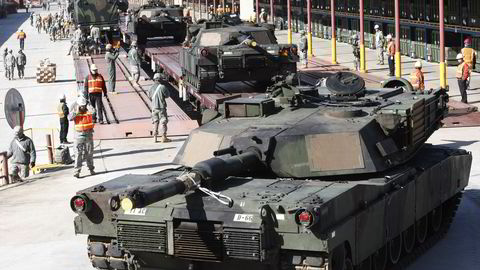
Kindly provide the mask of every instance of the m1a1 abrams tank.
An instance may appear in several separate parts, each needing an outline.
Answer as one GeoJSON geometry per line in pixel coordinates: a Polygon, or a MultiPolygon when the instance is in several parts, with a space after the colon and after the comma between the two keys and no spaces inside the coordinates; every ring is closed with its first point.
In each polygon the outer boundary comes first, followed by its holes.
{"type": "Polygon", "coordinates": [[[142,44],[146,44],[147,38],[158,37],[163,37],[172,36],[176,42],[180,43],[180,42],[184,41],[186,34],[186,28],[187,24],[184,20],[183,12],[183,7],[177,6],[167,6],[161,1],[151,1],[146,5],[142,6],[137,10],[135,11],[133,19],[134,23],[130,24],[133,28],[133,32],[137,35],[137,41],[142,44]]]}
{"type": "Polygon", "coordinates": [[[73,2],[73,12],[72,17],[75,24],[80,25],[81,28],[88,29],[92,25],[99,27],[101,31],[118,31],[119,29],[118,25],[119,21],[119,11],[126,11],[128,7],[128,0],[77,0],[73,2]]]}
{"type": "Polygon", "coordinates": [[[269,84],[273,76],[295,72],[298,59],[297,49],[296,45],[286,44],[278,44],[276,38],[270,29],[262,27],[238,25],[226,27],[218,22],[205,22],[201,28],[197,25],[191,26],[199,32],[193,35],[190,41],[186,42],[180,52],[180,63],[185,82],[191,85],[201,92],[209,92],[214,90],[216,83],[236,81],[254,81],[263,84],[269,84]]]}
{"type": "MultiPolygon", "coordinates": [[[[298,86],[294,77],[275,83],[267,94],[249,99],[236,99],[225,102],[223,115],[193,131],[175,159],[182,167],[162,171],[153,175],[126,175],[80,191],[71,200],[71,208],[78,214],[74,221],[76,233],[88,235],[88,255],[94,266],[100,269],[305,269],[342,270],[357,267],[364,269],[384,269],[391,266],[399,266],[444,234],[453,217],[463,190],[468,182],[472,157],[466,151],[424,144],[430,135],[439,127],[446,112],[447,95],[443,89],[430,90],[422,93],[405,91],[408,86],[385,89],[365,89],[363,80],[350,73],[339,73],[327,80],[327,87],[298,86]]],[[[398,81],[390,81],[387,85],[398,85],[398,81]]]]}

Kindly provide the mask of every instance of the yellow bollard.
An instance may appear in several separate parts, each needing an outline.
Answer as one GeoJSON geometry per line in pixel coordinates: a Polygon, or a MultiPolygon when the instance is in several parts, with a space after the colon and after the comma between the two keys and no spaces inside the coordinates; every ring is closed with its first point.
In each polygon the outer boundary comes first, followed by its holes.
{"type": "Polygon", "coordinates": [[[336,46],[336,39],[332,37],[332,64],[337,64],[336,46]]]}
{"type": "Polygon", "coordinates": [[[395,56],[395,74],[397,78],[401,78],[402,75],[401,70],[401,55],[399,51],[396,51],[395,56]]]}
{"type": "Polygon", "coordinates": [[[446,74],[446,66],[445,62],[440,62],[440,87],[444,89],[448,88],[447,87],[446,74]]]}
{"type": "Polygon", "coordinates": [[[365,73],[366,73],[366,65],[365,52],[365,48],[364,44],[360,44],[360,72],[365,73]]]}
{"type": "Polygon", "coordinates": [[[308,34],[308,54],[309,58],[312,58],[313,54],[313,49],[312,34],[310,31],[308,34]]]}
{"type": "Polygon", "coordinates": [[[288,30],[288,44],[292,44],[292,31],[290,27],[288,30]]]}

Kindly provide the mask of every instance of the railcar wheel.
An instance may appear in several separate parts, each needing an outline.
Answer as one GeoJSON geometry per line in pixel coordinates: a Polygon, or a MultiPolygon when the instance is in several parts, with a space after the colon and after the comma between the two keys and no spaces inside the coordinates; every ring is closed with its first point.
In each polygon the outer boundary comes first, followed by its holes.
{"type": "Polygon", "coordinates": [[[416,221],[415,227],[416,225],[416,230],[415,228],[416,234],[416,239],[419,244],[423,244],[427,237],[428,227],[428,220],[427,215],[416,221]]]}
{"type": "Polygon", "coordinates": [[[387,262],[387,250],[386,246],[384,246],[373,255],[373,269],[376,270],[383,270],[386,268],[387,262]]]}
{"type": "Polygon", "coordinates": [[[402,236],[400,235],[395,238],[389,241],[388,245],[389,259],[392,264],[396,264],[399,260],[401,256],[402,252],[402,236]]]}
{"type": "Polygon", "coordinates": [[[408,229],[403,232],[402,231],[403,245],[404,250],[407,254],[410,253],[411,253],[415,245],[415,225],[413,225],[408,228],[408,229]]]}
{"type": "Polygon", "coordinates": [[[443,215],[443,209],[442,205],[440,205],[431,212],[431,228],[434,233],[439,231],[441,227],[442,223],[443,215]]]}

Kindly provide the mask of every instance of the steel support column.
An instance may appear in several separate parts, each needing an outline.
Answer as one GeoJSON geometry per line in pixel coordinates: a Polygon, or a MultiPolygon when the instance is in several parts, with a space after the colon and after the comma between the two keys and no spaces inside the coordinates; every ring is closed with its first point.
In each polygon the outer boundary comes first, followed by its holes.
{"type": "Polygon", "coordinates": [[[360,26],[360,46],[360,72],[365,73],[366,71],[366,66],[365,51],[364,32],[364,0],[359,0],[359,4],[360,26]]]}
{"type": "Polygon", "coordinates": [[[259,4],[259,0],[256,0],[255,2],[255,6],[256,22],[258,23],[260,22],[260,18],[259,16],[260,12],[259,8],[260,10],[259,4]]]}
{"type": "Polygon", "coordinates": [[[313,47],[312,38],[312,14],[311,1],[313,0],[307,0],[307,13],[308,31],[308,37],[307,35],[308,41],[308,56],[311,58],[313,55],[313,50],[312,45],[313,47]]]}
{"type": "Polygon", "coordinates": [[[275,15],[274,6],[274,0],[270,0],[270,11],[271,23],[274,24],[275,24],[275,20],[274,13],[275,15]]]}
{"type": "Polygon", "coordinates": [[[440,85],[443,89],[447,87],[446,73],[445,52],[445,42],[444,21],[444,0],[439,0],[439,18],[440,46],[440,85]]]}
{"type": "Polygon", "coordinates": [[[395,0],[395,74],[397,78],[401,78],[401,61],[400,42],[400,13],[399,0],[395,0]]]}
{"type": "Polygon", "coordinates": [[[331,42],[332,50],[332,64],[337,64],[336,49],[336,27],[335,8],[335,0],[331,0],[331,24],[332,38],[331,42]]]}
{"type": "Polygon", "coordinates": [[[288,27],[288,44],[292,44],[292,29],[291,6],[291,0],[287,0],[287,9],[288,27]]]}

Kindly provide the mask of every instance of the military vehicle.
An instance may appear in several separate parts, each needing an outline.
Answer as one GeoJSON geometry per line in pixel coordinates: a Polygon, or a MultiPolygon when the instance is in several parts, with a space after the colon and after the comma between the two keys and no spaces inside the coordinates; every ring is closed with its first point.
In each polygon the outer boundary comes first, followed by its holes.
{"type": "Polygon", "coordinates": [[[190,42],[180,50],[180,64],[185,82],[193,86],[200,92],[208,92],[213,91],[216,83],[236,81],[255,81],[261,84],[270,84],[272,76],[296,72],[296,62],[298,62],[298,54],[296,45],[286,44],[278,44],[276,38],[270,29],[264,27],[246,26],[235,26],[225,27],[217,22],[205,22],[205,27],[199,29],[198,34],[194,35],[190,42]]]}
{"type": "Polygon", "coordinates": [[[147,38],[173,36],[174,40],[179,43],[184,41],[186,36],[186,29],[187,25],[184,19],[183,12],[183,7],[177,6],[166,6],[163,2],[157,1],[151,1],[146,5],[142,6],[134,12],[133,21],[135,23],[130,24],[132,32],[137,35],[137,43],[146,44],[147,38]]]}
{"type": "Polygon", "coordinates": [[[70,206],[77,215],[74,221],[75,233],[88,235],[88,255],[94,266],[101,269],[276,269],[351,270],[358,266],[364,269],[384,269],[388,266],[401,266],[445,233],[454,215],[462,193],[468,182],[472,158],[470,152],[424,143],[439,126],[447,111],[448,97],[444,89],[433,89],[423,92],[412,92],[408,81],[388,80],[385,85],[393,88],[366,89],[364,81],[353,73],[338,73],[327,79],[326,87],[298,85],[298,79],[291,75],[285,80],[278,80],[266,93],[254,98],[239,98],[225,102],[222,115],[192,132],[174,160],[180,167],[161,171],[152,175],[125,175],[80,191],[71,199],[70,206]]]}
{"type": "Polygon", "coordinates": [[[99,27],[101,31],[119,31],[119,10],[125,12],[128,8],[128,0],[79,0],[77,1],[73,1],[73,12],[72,16],[74,23],[81,26],[81,28],[87,30],[92,25],[99,27]]]}

